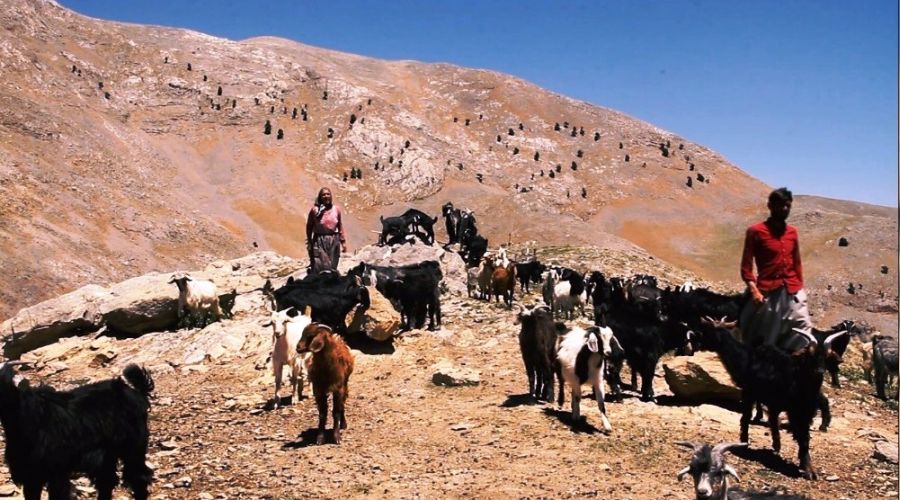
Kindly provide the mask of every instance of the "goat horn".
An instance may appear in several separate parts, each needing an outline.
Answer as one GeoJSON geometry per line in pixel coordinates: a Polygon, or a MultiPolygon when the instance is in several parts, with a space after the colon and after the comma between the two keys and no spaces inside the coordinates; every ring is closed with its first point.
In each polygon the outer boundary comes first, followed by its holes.
{"type": "Polygon", "coordinates": [[[738,482],[740,482],[740,478],[735,469],[731,466],[727,464],[724,467],[724,471],[728,474],[734,477],[734,479],[738,482]]]}
{"type": "Polygon", "coordinates": [[[684,478],[684,476],[688,474],[690,470],[690,466],[687,466],[677,473],[677,480],[680,481],[684,478]]]}
{"type": "Polygon", "coordinates": [[[834,340],[838,337],[847,333],[848,333],[846,329],[828,336],[825,340],[824,342],[824,346],[827,350],[830,346],[833,340],[834,340]]]}
{"type": "Polygon", "coordinates": [[[693,449],[695,451],[701,448],[702,446],[701,444],[693,442],[687,441],[676,441],[674,444],[685,447],[693,449]]]}
{"type": "Polygon", "coordinates": [[[793,331],[802,335],[808,338],[813,344],[817,345],[818,343],[817,339],[812,334],[812,333],[806,330],[794,327],[795,328],[792,328],[793,331]]]}
{"type": "Polygon", "coordinates": [[[729,451],[733,448],[740,448],[747,447],[749,443],[741,442],[734,442],[730,443],[722,443],[718,444],[713,447],[712,453],[724,454],[722,453],[729,451]]]}

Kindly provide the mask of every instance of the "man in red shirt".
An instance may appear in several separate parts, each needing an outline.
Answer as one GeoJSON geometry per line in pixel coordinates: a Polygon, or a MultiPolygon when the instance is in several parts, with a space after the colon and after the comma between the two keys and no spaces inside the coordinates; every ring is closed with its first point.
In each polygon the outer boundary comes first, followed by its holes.
{"type": "Polygon", "coordinates": [[[797,228],[786,223],[792,204],[792,193],[786,188],[779,188],[770,193],[767,206],[771,216],[765,221],[752,225],[747,229],[740,270],[742,279],[747,285],[752,298],[742,311],[740,321],[741,328],[751,343],[762,343],[779,346],[790,351],[806,344],[804,337],[811,338],[811,322],[807,304],[807,295],[803,287],[803,276],[797,228]],[[755,261],[757,274],[752,273],[755,261]]]}
{"type": "Polygon", "coordinates": [[[333,204],[331,190],[324,186],[318,193],[316,202],[309,212],[306,227],[307,246],[310,260],[310,273],[319,273],[326,270],[337,270],[341,251],[347,252],[346,238],[342,218],[342,213],[339,207],[333,204]]]}

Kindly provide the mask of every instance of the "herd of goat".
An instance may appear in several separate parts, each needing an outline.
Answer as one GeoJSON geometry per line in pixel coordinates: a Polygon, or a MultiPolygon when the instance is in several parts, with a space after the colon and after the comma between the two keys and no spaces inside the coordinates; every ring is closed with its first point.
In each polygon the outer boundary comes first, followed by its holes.
{"type": "MultiPolygon", "coordinates": [[[[754,405],[766,407],[774,451],[780,451],[779,414],[787,413],[790,432],[799,445],[799,468],[804,478],[816,479],[809,452],[810,426],[818,410],[822,412],[822,432],[830,425],[829,405],[821,387],[827,371],[834,386],[839,386],[838,369],[851,337],[861,329],[847,320],[827,330],[813,330],[804,348],[789,353],[744,337],[735,321],[748,297],[744,294],[724,295],[690,285],[661,289],[653,276],[608,277],[597,271],[582,273],[564,267],[544,265],[531,256],[518,263],[510,259],[504,247],[488,253],[488,241],[478,234],[474,213],[445,204],[443,211],[450,245],[456,245],[468,268],[468,297],[502,300],[515,311],[530,398],[564,405],[566,383],[571,391],[572,424],[579,423],[582,385],[589,384],[597,401],[603,432],[613,430],[606,408],[606,384],[613,398],[622,397],[621,368],[630,365],[632,390],[640,377],[640,398],[653,401],[653,379],[660,357],[669,351],[687,355],[699,350],[715,350],[735,384],[741,389],[740,442],[714,445],[678,442],[694,451],[690,463],[677,477],[692,476],[697,498],[738,498],[740,492],[729,490],[728,477],[739,477],[723,456],[728,450],[749,446],[748,430],[754,405]],[[514,302],[517,289],[524,294],[539,283],[542,302],[528,307],[514,302]],[[591,326],[569,326],[564,320],[585,319],[591,326]]],[[[59,392],[46,385],[33,387],[13,369],[19,360],[0,365],[0,417],[6,437],[6,460],[14,482],[23,486],[25,499],[38,499],[45,485],[51,499],[70,498],[72,473],[85,473],[96,486],[99,499],[109,499],[118,482],[117,465],[122,461],[122,479],[137,499],[147,498],[152,473],[145,464],[149,435],[148,425],[149,397],[155,385],[148,371],[130,364],[119,377],[59,392]]],[[[346,315],[355,307],[368,308],[370,285],[392,302],[406,328],[441,327],[441,270],[438,262],[430,261],[395,268],[361,263],[344,276],[331,272],[292,279],[277,289],[268,281],[262,289],[270,304],[270,316],[260,323],[273,330],[272,364],[275,382],[274,408],[280,404],[283,367],[289,368],[291,393],[300,399],[308,379],[318,410],[317,444],[324,443],[329,393],[332,397],[333,437],[337,445],[347,424],[345,408],[354,359],[343,338],[346,315]]],[[[178,286],[178,320],[191,315],[223,317],[214,283],[177,273],[169,282],[178,286]]],[[[435,219],[413,208],[399,217],[383,218],[378,244],[401,244],[415,238],[433,245],[435,219]]],[[[872,339],[871,360],[878,397],[884,398],[889,378],[897,375],[897,339],[876,335],[872,339]]]]}

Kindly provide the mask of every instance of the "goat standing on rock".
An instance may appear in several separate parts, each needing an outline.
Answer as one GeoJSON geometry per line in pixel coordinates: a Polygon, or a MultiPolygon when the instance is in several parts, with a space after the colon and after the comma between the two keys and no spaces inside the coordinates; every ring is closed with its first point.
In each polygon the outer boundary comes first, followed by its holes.
{"type": "Polygon", "coordinates": [[[179,291],[177,316],[179,321],[179,327],[186,318],[199,314],[202,320],[202,325],[207,326],[207,316],[211,313],[216,321],[223,316],[217,293],[216,286],[212,281],[204,280],[196,280],[187,274],[174,274],[168,283],[177,285],[179,291]]]}

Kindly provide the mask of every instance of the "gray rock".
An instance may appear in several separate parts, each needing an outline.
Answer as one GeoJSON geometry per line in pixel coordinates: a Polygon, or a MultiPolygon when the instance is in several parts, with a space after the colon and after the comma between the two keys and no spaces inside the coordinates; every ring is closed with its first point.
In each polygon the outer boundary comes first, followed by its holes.
{"type": "Polygon", "coordinates": [[[480,384],[480,373],[476,370],[454,366],[449,360],[442,360],[433,366],[432,382],[436,385],[453,387],[460,386],[476,386],[480,384]]]}
{"type": "Polygon", "coordinates": [[[718,354],[711,352],[699,352],[692,356],[680,356],[672,359],[663,364],[664,377],[670,389],[676,397],[690,401],[699,402],[740,401],[740,390],[736,387],[719,359],[718,354]]]}
{"type": "Polygon", "coordinates": [[[879,441],[874,444],[873,456],[877,459],[894,464],[898,464],[898,444],[887,441],[879,441]]]}
{"type": "Polygon", "coordinates": [[[0,486],[0,497],[7,497],[15,495],[18,491],[15,485],[10,484],[0,486]]]}

